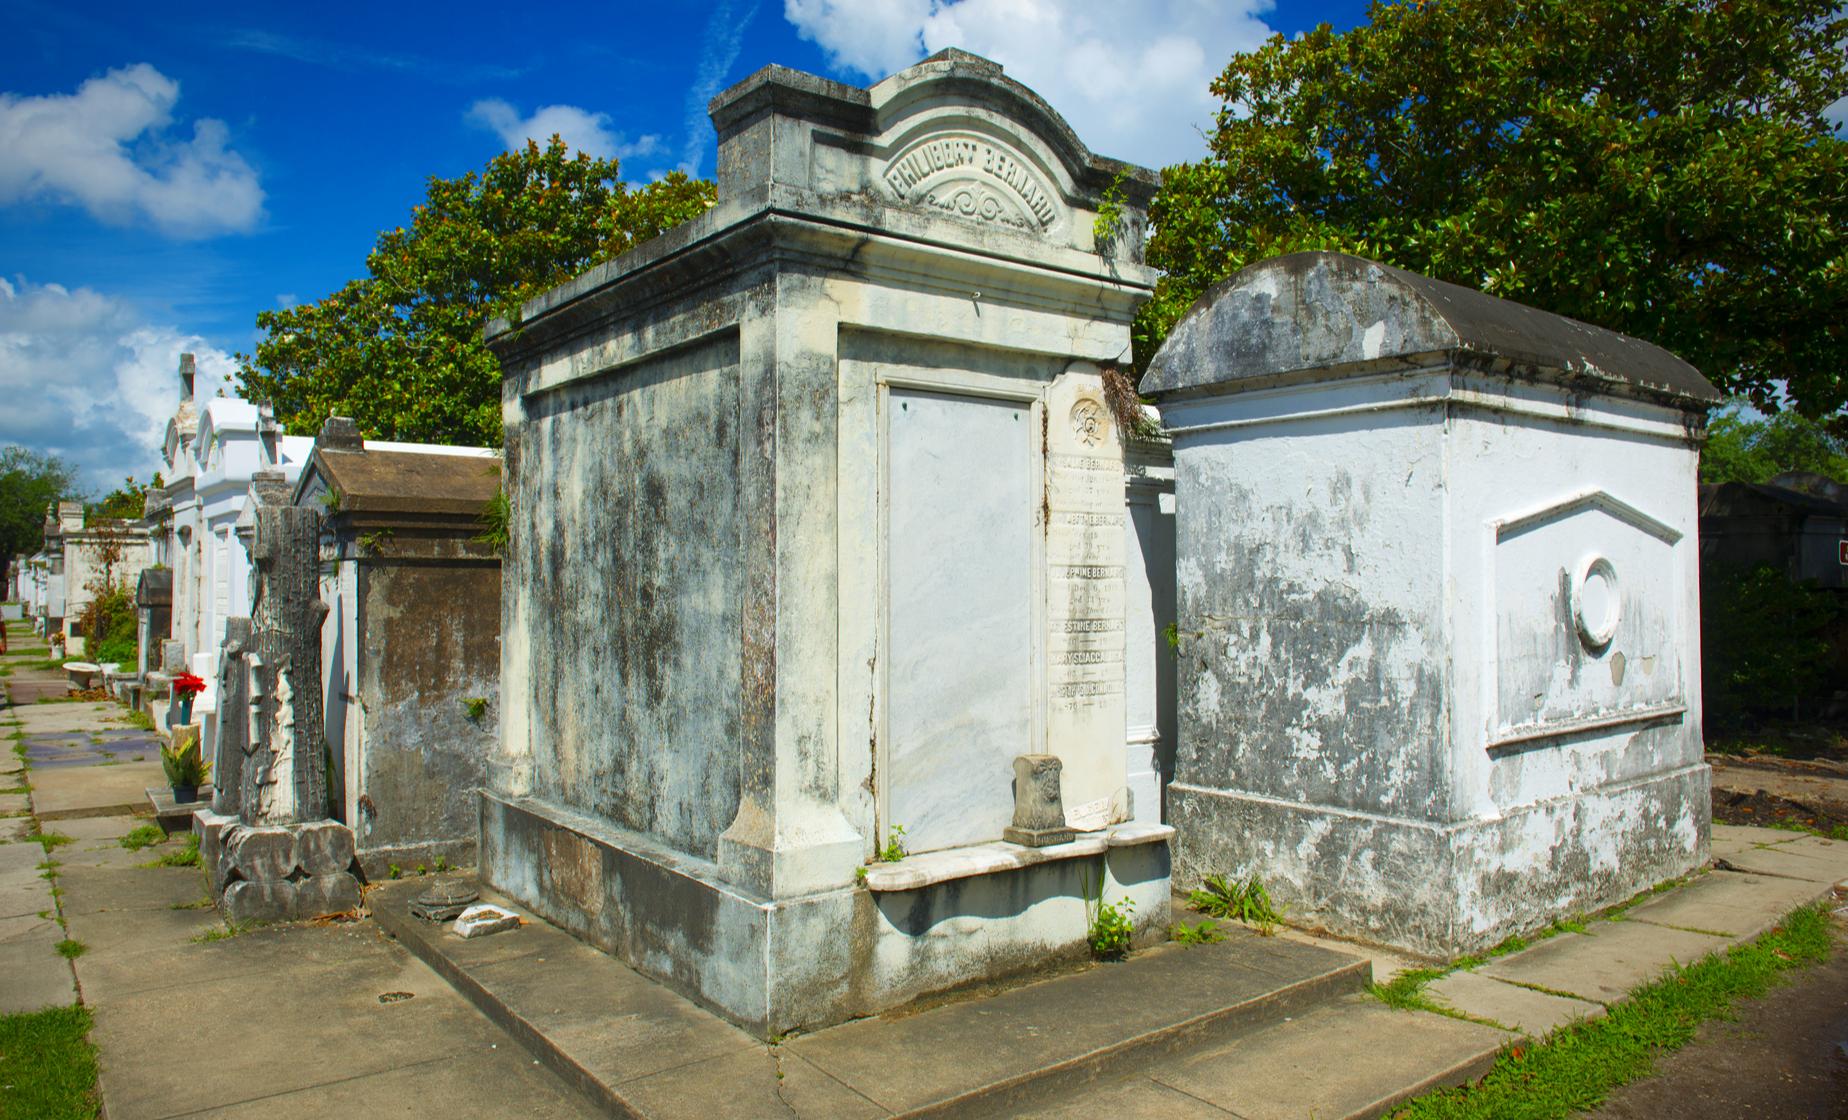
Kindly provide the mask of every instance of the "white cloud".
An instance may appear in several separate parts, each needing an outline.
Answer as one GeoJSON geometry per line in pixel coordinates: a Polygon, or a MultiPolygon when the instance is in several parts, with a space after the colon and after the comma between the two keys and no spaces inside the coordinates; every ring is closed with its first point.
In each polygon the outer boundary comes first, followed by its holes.
{"type": "Polygon", "coordinates": [[[543,106],[524,118],[512,104],[500,99],[482,99],[471,106],[466,116],[469,121],[495,132],[509,150],[524,146],[528,138],[544,146],[554,134],[559,135],[570,148],[603,159],[646,155],[658,150],[659,136],[649,134],[630,142],[623,134],[612,131],[609,115],[568,105],[543,106]]]}
{"type": "MultiPolygon", "coordinates": [[[[684,137],[682,155],[678,169],[690,176],[698,177],[706,152],[713,146],[714,138],[707,109],[709,102],[719,91],[740,51],[744,31],[757,15],[758,4],[754,1],[740,17],[732,0],[721,0],[709,18],[703,34],[701,55],[694,82],[689,88],[684,103],[684,137]]],[[[651,171],[651,178],[658,178],[659,174],[651,171]]]]}
{"type": "Polygon", "coordinates": [[[785,0],[785,15],[802,36],[822,46],[837,69],[875,80],[946,47],[957,47],[993,59],[1061,112],[1088,147],[1099,153],[1157,167],[1206,155],[1202,132],[1210,131],[1219,103],[1207,89],[1235,52],[1256,48],[1274,33],[1259,16],[1273,7],[1267,0],[785,0]]]}
{"type": "Polygon", "coordinates": [[[227,145],[228,131],[221,121],[203,117],[193,122],[190,140],[168,135],[181,87],[148,64],[136,64],[84,82],[75,93],[30,97],[0,92],[0,204],[41,198],[80,205],[100,220],[120,226],[147,221],[166,235],[197,237],[253,229],[263,216],[264,193],[253,168],[227,145]]]}
{"type": "Polygon", "coordinates": [[[877,79],[906,67],[924,56],[922,30],[930,19],[934,5],[932,0],[785,0],[785,15],[801,36],[822,46],[834,68],[877,79]]]}
{"type": "Polygon", "coordinates": [[[147,321],[129,304],[90,289],[33,283],[17,276],[12,284],[0,279],[0,399],[9,403],[0,413],[0,445],[16,444],[57,455],[79,469],[84,485],[99,491],[114,487],[128,473],[145,480],[161,467],[160,444],[178,399],[177,361],[181,352],[195,353],[198,367],[197,396],[202,400],[235,383],[235,362],[230,354],[172,326],[147,321]]]}

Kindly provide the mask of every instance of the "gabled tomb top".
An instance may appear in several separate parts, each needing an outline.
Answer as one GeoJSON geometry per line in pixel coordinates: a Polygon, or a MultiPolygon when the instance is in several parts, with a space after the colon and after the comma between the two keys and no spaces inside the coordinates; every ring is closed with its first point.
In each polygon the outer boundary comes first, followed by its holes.
{"type": "Polygon", "coordinates": [[[1344,253],[1319,251],[1290,254],[1258,262],[1209,289],[1177,324],[1151,362],[1140,387],[1144,393],[1239,392],[1322,371],[1333,377],[1448,362],[1543,380],[1569,381],[1581,389],[1661,398],[1702,408],[1721,399],[1719,393],[1693,366],[1659,346],[1600,327],[1344,253]]]}

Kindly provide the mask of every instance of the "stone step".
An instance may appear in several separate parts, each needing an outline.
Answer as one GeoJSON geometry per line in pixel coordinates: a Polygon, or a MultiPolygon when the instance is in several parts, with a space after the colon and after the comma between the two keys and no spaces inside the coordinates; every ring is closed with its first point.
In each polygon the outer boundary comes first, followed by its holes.
{"type": "Polygon", "coordinates": [[[1242,1120],[1374,1120],[1424,1092],[1470,1083],[1485,1075],[1513,1036],[1485,1025],[1423,1012],[1391,1009],[1368,995],[1354,995],[1319,1005],[1271,1029],[1153,1063],[1130,1077],[1065,1094],[1044,1106],[1016,1113],[1018,1120],[1073,1120],[1106,1115],[1121,1120],[1238,1116],[1242,1120]]]}
{"type": "MultiPolygon", "coordinates": [[[[1187,948],[1171,945],[1140,952],[1124,963],[1093,967],[920,1010],[888,1014],[768,1044],[538,919],[512,932],[469,941],[409,914],[408,904],[428,883],[412,880],[384,884],[367,895],[374,918],[543,1061],[611,1115],[655,1119],[720,1115],[782,1117],[1007,1116],[1044,1104],[1090,1085],[1257,1033],[1364,988],[1372,973],[1367,961],[1323,948],[1237,931],[1223,943],[1187,948]]],[[[484,889],[483,901],[505,901],[484,889]]]]}

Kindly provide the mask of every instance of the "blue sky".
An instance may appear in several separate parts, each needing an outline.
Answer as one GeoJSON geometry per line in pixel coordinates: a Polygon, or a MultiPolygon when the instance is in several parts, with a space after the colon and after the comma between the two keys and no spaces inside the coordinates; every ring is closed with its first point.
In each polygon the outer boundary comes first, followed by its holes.
{"type": "Polygon", "coordinates": [[[358,274],[379,230],[404,223],[428,175],[459,176],[530,132],[563,131],[568,140],[618,157],[635,181],[678,167],[710,175],[715,144],[703,107],[713,92],[772,62],[863,85],[944,45],[993,56],[1059,108],[1094,150],[1155,165],[1196,156],[1212,107],[1204,85],[1233,51],[1325,21],[1347,28],[1365,17],[1363,3],[1234,0],[665,0],[652,4],[89,5],[5,0],[0,33],[0,440],[62,454],[94,489],[155,468],[160,428],[171,411],[176,354],[197,351],[209,387],[230,376],[232,353],[252,348],[258,310],[320,297],[358,274]]]}

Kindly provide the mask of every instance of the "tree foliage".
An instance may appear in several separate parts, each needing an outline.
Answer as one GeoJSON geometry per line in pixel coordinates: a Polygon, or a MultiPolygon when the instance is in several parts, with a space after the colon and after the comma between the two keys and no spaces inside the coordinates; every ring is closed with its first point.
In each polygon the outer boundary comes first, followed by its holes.
{"type": "Polygon", "coordinates": [[[1712,727],[1736,727],[1754,717],[1799,719],[1817,714],[1839,677],[1837,646],[1848,610],[1838,592],[1793,581],[1789,573],[1776,567],[1732,568],[1722,566],[1701,571],[1702,664],[1705,717],[1712,727]]]}
{"type": "Polygon", "coordinates": [[[42,543],[44,521],[49,505],[74,495],[75,472],[54,455],[36,453],[20,446],[9,446],[0,450],[0,577],[6,573],[6,566],[14,555],[36,552],[42,543]]]}
{"type": "Polygon", "coordinates": [[[716,198],[714,184],[676,173],[636,190],[621,181],[618,162],[574,154],[555,136],[543,150],[537,143],[494,157],[483,170],[452,179],[430,178],[424,203],[415,208],[410,225],[382,233],[366,262],[367,274],[317,302],[258,314],[257,325],[265,334],[252,355],[240,355],[242,392],[247,399],[267,401],[289,432],[312,435],[329,414],[351,415],[367,437],[494,446],[502,442],[498,361],[479,339],[484,324],[496,314],[514,319],[523,301],[706,210],[716,198]]]}
{"type": "Polygon", "coordinates": [[[150,483],[143,484],[136,481],[132,475],[125,477],[123,485],[93,502],[86,503],[85,512],[86,526],[105,520],[124,521],[137,520],[144,516],[146,490],[150,487],[159,487],[163,483],[157,472],[150,483]]]}
{"type": "Polygon", "coordinates": [[[1722,386],[1768,411],[1777,408],[1776,382],[1808,416],[1829,416],[1848,399],[1848,146],[1822,117],[1823,109],[1848,92],[1848,18],[1833,0],[1417,0],[1370,7],[1370,23],[1338,35],[1327,27],[1235,57],[1212,88],[1223,101],[1206,160],[1167,169],[1151,213],[1150,261],[1168,273],[1138,322],[1138,356],[1145,361],[1177,318],[1212,283],[1259,259],[1303,249],[1341,249],[1648,339],[1683,356],[1722,386]]]}
{"type": "Polygon", "coordinates": [[[1848,445],[1820,422],[1788,410],[1761,419],[1733,406],[1712,416],[1701,458],[1701,481],[1705,483],[1745,482],[1762,484],[1785,472],[1810,472],[1848,485],[1848,445]]]}

